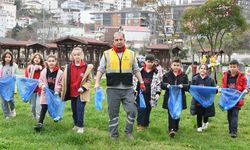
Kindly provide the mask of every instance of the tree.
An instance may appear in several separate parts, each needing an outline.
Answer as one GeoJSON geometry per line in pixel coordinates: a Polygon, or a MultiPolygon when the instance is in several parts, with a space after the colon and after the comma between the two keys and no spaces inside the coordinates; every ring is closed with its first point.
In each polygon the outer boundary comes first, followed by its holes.
{"type": "Polygon", "coordinates": [[[7,37],[15,39],[17,39],[18,32],[19,33],[22,29],[22,27],[17,24],[16,25],[13,29],[12,29],[10,33],[7,33],[7,37]]]}
{"type": "Polygon", "coordinates": [[[174,42],[177,37],[177,21],[174,21],[172,17],[171,6],[163,1],[155,0],[143,0],[139,2],[143,3],[144,1],[144,5],[146,3],[150,3],[155,4],[152,8],[156,14],[157,16],[158,31],[163,35],[163,43],[166,42],[166,44],[169,44],[168,42],[170,42],[170,49],[169,48],[170,60],[171,60],[173,56],[173,52],[172,52],[175,42],[174,42]],[[167,22],[169,22],[169,23],[172,27],[171,31],[167,32],[165,26],[166,28],[167,22]],[[171,34],[171,36],[167,35],[170,34],[171,34]]]}
{"type": "Polygon", "coordinates": [[[215,54],[215,50],[221,50],[222,45],[225,34],[230,33],[240,33],[244,32],[247,28],[247,23],[245,18],[241,14],[240,7],[230,0],[209,0],[203,5],[199,7],[195,8],[191,8],[184,11],[181,24],[182,28],[182,31],[188,35],[195,36],[198,41],[201,48],[204,52],[203,44],[207,42],[209,45],[213,56],[215,54]]]}
{"type": "Polygon", "coordinates": [[[222,47],[223,47],[223,50],[228,57],[229,59],[228,58],[229,63],[231,60],[231,56],[232,54],[241,50],[250,49],[249,43],[250,36],[249,32],[250,30],[247,31],[242,34],[238,34],[236,33],[232,34],[230,33],[226,35],[224,43],[222,47]]]}
{"type": "Polygon", "coordinates": [[[31,39],[31,33],[27,28],[23,28],[20,32],[17,33],[16,40],[20,40],[27,41],[31,39]]]}

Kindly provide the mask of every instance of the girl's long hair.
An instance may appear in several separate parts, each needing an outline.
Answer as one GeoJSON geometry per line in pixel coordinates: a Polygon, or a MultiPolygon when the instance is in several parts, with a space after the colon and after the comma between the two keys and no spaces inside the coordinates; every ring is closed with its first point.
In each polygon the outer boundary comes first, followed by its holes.
{"type": "Polygon", "coordinates": [[[2,66],[5,66],[6,64],[5,58],[8,53],[11,57],[10,66],[13,66],[14,60],[13,59],[13,55],[11,51],[7,50],[3,53],[2,58],[2,66]]]}
{"type": "Polygon", "coordinates": [[[44,66],[44,62],[42,54],[38,53],[34,53],[32,56],[30,63],[31,64],[35,65],[34,64],[34,60],[36,56],[39,56],[40,60],[40,64],[38,65],[44,66]]]}

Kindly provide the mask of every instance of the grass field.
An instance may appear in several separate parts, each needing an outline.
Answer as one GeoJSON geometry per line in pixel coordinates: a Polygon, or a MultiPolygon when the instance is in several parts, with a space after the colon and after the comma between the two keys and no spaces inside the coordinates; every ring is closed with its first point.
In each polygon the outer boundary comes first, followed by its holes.
{"type": "MultiPolygon", "coordinates": [[[[45,149],[49,150],[54,149],[88,149],[105,150],[116,149],[125,150],[150,149],[154,150],[171,149],[183,150],[190,149],[198,149],[213,150],[217,149],[222,150],[242,150],[250,148],[250,101],[249,103],[250,96],[248,95],[244,106],[240,112],[239,119],[238,137],[234,139],[231,138],[228,133],[228,126],[226,116],[227,112],[223,112],[216,106],[216,116],[210,119],[209,124],[209,129],[201,133],[196,133],[196,117],[190,115],[189,109],[183,111],[180,123],[180,130],[175,138],[170,138],[167,134],[167,111],[161,108],[163,93],[158,106],[152,110],[150,127],[144,132],[137,132],[134,130],[134,134],[135,140],[131,141],[126,139],[124,134],[125,120],[125,114],[121,106],[121,110],[119,124],[120,138],[116,141],[111,140],[108,133],[108,125],[107,104],[104,100],[104,108],[101,112],[95,109],[93,99],[94,95],[94,91],[92,91],[92,101],[86,105],[85,118],[85,130],[84,134],[80,135],[72,131],[72,120],[71,115],[70,102],[66,102],[65,115],[61,122],[55,123],[53,121],[47,114],[44,124],[44,129],[41,133],[37,133],[33,130],[33,126],[37,123],[32,118],[28,103],[23,103],[18,95],[15,96],[16,104],[17,117],[8,120],[4,120],[3,117],[0,118],[0,149],[45,149]]],[[[187,94],[188,107],[189,107],[191,98],[189,94],[187,94]]],[[[0,117],[3,116],[2,111],[0,111],[0,117]]],[[[218,95],[215,102],[217,104],[218,95]]],[[[101,85],[105,85],[103,81],[101,85]]]]}

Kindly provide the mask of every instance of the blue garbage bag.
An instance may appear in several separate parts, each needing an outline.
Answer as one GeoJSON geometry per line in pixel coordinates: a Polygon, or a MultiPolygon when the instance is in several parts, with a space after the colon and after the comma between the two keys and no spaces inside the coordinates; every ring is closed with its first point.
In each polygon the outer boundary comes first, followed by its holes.
{"type": "Polygon", "coordinates": [[[95,105],[96,109],[101,110],[102,110],[102,102],[104,98],[104,90],[102,88],[98,88],[96,91],[95,96],[95,105]]]}
{"type": "Polygon", "coordinates": [[[182,89],[176,85],[171,85],[169,88],[169,96],[168,105],[168,109],[172,118],[175,119],[179,119],[182,111],[182,89]]]}
{"type": "Polygon", "coordinates": [[[139,93],[140,107],[141,108],[146,108],[145,100],[143,94],[143,90],[140,90],[139,93]]]}
{"type": "Polygon", "coordinates": [[[221,91],[221,93],[218,103],[221,109],[225,111],[226,110],[228,110],[232,108],[242,99],[243,99],[246,94],[246,93],[238,91],[238,90],[230,88],[222,88],[221,91]]]}
{"type": "Polygon", "coordinates": [[[0,79],[0,96],[1,96],[3,100],[8,101],[10,101],[14,99],[15,83],[15,76],[5,76],[1,78],[0,79]]]}
{"type": "Polygon", "coordinates": [[[62,119],[64,113],[65,101],[64,103],[58,95],[54,95],[54,91],[50,90],[49,88],[45,87],[44,90],[46,94],[46,96],[48,103],[48,111],[50,115],[54,120],[54,121],[58,121],[62,119]]]}
{"type": "Polygon", "coordinates": [[[26,102],[28,102],[30,99],[36,88],[38,84],[38,80],[36,79],[29,78],[23,77],[17,77],[16,80],[17,87],[20,93],[20,97],[21,96],[23,101],[26,102]]]}
{"type": "Polygon", "coordinates": [[[216,87],[201,86],[191,85],[189,91],[195,100],[201,104],[202,106],[206,108],[212,105],[213,104],[217,89],[216,87]]]}

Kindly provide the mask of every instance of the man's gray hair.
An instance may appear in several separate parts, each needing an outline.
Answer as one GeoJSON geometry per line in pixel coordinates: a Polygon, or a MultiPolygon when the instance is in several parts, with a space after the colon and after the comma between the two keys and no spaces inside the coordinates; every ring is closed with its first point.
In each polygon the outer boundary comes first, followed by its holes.
{"type": "Polygon", "coordinates": [[[118,35],[122,35],[125,40],[125,36],[124,33],[117,31],[119,32],[115,32],[113,38],[116,39],[114,38],[118,35]]]}

